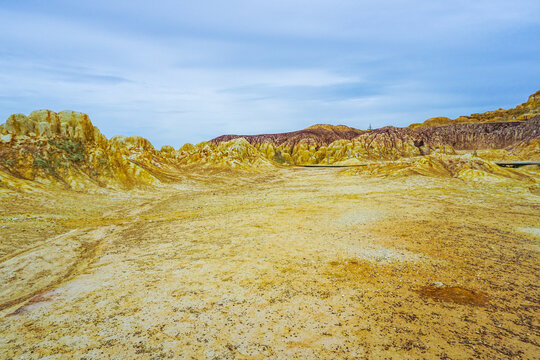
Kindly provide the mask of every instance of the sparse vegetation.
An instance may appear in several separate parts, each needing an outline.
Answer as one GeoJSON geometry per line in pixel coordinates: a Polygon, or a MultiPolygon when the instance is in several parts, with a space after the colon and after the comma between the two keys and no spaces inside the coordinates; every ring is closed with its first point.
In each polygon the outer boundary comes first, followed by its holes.
{"type": "Polygon", "coordinates": [[[35,167],[42,168],[47,169],[45,168],[50,168],[51,166],[48,161],[47,159],[44,159],[40,157],[35,157],[34,159],[33,166],[35,167]]]}
{"type": "Polygon", "coordinates": [[[0,158],[0,161],[9,166],[13,166],[15,163],[15,161],[13,159],[9,158],[0,158]]]}
{"type": "Polygon", "coordinates": [[[59,180],[63,182],[63,180],[60,175],[55,169],[59,166],[55,166],[55,164],[51,163],[50,159],[43,158],[39,156],[35,156],[34,159],[33,163],[33,167],[38,168],[40,168],[44,170],[50,175],[59,180]]]}
{"type": "Polygon", "coordinates": [[[275,151],[275,152],[273,160],[277,163],[281,164],[285,164],[288,163],[286,159],[284,158],[279,150],[275,151]]]}
{"type": "Polygon", "coordinates": [[[82,143],[72,139],[67,138],[63,138],[57,142],[51,139],[47,142],[52,146],[56,147],[63,150],[69,154],[68,158],[70,161],[77,162],[85,160],[85,149],[82,143]]]}

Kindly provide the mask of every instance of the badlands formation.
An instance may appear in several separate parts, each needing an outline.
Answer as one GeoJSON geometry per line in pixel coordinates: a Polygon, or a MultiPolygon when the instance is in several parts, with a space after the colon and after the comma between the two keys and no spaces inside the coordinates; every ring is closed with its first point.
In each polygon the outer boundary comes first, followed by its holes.
{"type": "Polygon", "coordinates": [[[428,359],[534,359],[540,355],[540,171],[537,164],[508,169],[495,162],[540,162],[540,91],[512,110],[498,110],[451,119],[439,117],[404,128],[361,130],[345,126],[317,125],[290,133],[249,136],[225,135],[201,144],[156,149],[144,137],[104,137],[84,113],[42,110],[10,116],[0,128],[0,358],[49,359],[354,359],[361,358],[428,359]]]}

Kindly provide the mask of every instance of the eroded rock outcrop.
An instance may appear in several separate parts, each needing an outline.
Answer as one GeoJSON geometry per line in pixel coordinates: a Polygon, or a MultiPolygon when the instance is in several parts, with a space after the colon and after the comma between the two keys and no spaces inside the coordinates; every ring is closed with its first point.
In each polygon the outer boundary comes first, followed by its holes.
{"type": "Polygon", "coordinates": [[[32,188],[27,181],[45,185],[57,185],[76,190],[82,190],[103,187],[114,187],[131,188],[137,186],[159,185],[163,183],[181,180],[185,166],[195,166],[238,169],[260,169],[275,165],[273,161],[266,158],[258,149],[241,137],[227,142],[203,143],[196,145],[187,144],[177,151],[172,146],[165,146],[157,151],[147,139],[136,136],[129,137],[117,136],[107,140],[91,122],[86,114],[70,111],[55,112],[48,110],[33,111],[28,117],[22,114],[14,114],[7,119],[6,123],[0,126],[0,187],[16,189],[32,188]]]}
{"type": "Polygon", "coordinates": [[[408,127],[412,129],[419,128],[427,128],[437,126],[453,125],[467,123],[505,122],[520,121],[525,121],[534,117],[535,116],[540,115],[540,90],[529,96],[528,101],[509,110],[501,109],[481,113],[476,113],[469,116],[461,116],[455,119],[451,119],[444,117],[437,117],[428,119],[422,123],[413,123],[408,127]]]}
{"type": "Polygon", "coordinates": [[[246,169],[265,168],[275,165],[268,159],[254,146],[245,139],[240,137],[223,142],[204,142],[196,146],[189,144],[184,145],[177,153],[178,161],[179,165],[200,165],[214,167],[223,167],[241,169],[246,169]]]}
{"type": "Polygon", "coordinates": [[[331,125],[317,124],[302,130],[292,132],[273,134],[251,135],[224,135],[211,140],[210,143],[217,143],[229,141],[231,139],[244,138],[264,155],[268,160],[283,164],[315,164],[326,158],[326,147],[333,142],[340,140],[350,140],[364,132],[364,131],[341,125],[335,126],[331,125]]]}
{"type": "Polygon", "coordinates": [[[460,150],[497,149],[507,148],[522,141],[527,141],[540,137],[540,116],[536,116],[524,122],[507,122],[475,123],[448,125],[443,126],[418,129],[413,132],[413,136],[417,139],[431,146],[435,146],[448,145],[460,150]]]}
{"type": "Polygon", "coordinates": [[[463,155],[448,155],[439,153],[430,155],[411,158],[402,159],[395,161],[374,162],[361,167],[345,170],[344,174],[351,175],[389,177],[403,177],[417,175],[432,177],[449,177],[459,179],[469,183],[496,184],[515,184],[516,181],[528,187],[532,191],[537,192],[540,188],[540,174],[537,170],[527,171],[527,169],[513,169],[501,167],[491,162],[469,154],[463,155]]]}
{"type": "Polygon", "coordinates": [[[138,137],[117,137],[107,140],[91,122],[87,114],[71,111],[63,111],[58,113],[48,110],[37,110],[27,116],[20,114],[11,115],[0,129],[0,170],[3,174],[0,180],[1,187],[21,188],[21,182],[34,181],[38,183],[58,185],[77,190],[108,186],[131,187],[141,185],[156,185],[170,177],[168,173],[174,170],[168,157],[155,150],[148,140],[138,137]]]}
{"type": "Polygon", "coordinates": [[[33,112],[28,116],[21,114],[13,114],[7,119],[5,124],[0,125],[0,133],[5,134],[10,134],[18,136],[39,137],[50,138],[59,136],[69,138],[84,143],[95,143],[101,146],[105,145],[107,140],[91,122],[88,115],[78,112],[67,110],[58,113],[48,110],[38,110],[33,112]]]}
{"type": "Polygon", "coordinates": [[[357,172],[375,174],[389,172],[398,174],[417,173],[465,178],[486,178],[490,176],[512,178],[514,173],[499,169],[488,160],[540,160],[540,91],[529,97],[527,102],[509,110],[501,110],[451,119],[439,117],[405,128],[387,127],[364,131],[341,125],[315,125],[303,130],[285,133],[243,136],[226,135],[196,145],[186,144],[177,150],[169,145],[156,150],[149,141],[141,137],[115,136],[108,141],[91,122],[87,114],[71,111],[54,112],[49,110],[37,110],[27,116],[20,114],[11,115],[0,127],[0,187],[22,188],[25,181],[32,181],[43,184],[55,184],[79,190],[102,186],[123,187],[154,185],[181,179],[183,171],[196,167],[202,169],[213,168],[245,170],[267,169],[278,165],[329,164],[372,164],[357,172]],[[466,152],[474,154],[474,158],[460,158],[466,152]]]}
{"type": "Polygon", "coordinates": [[[291,147],[303,142],[308,144],[327,145],[334,141],[342,139],[351,139],[364,132],[363,131],[342,125],[335,126],[331,125],[317,124],[302,130],[292,132],[273,134],[251,135],[223,135],[212,140],[209,142],[225,142],[237,138],[245,138],[250,144],[270,143],[275,146],[286,145],[291,147]]]}
{"type": "MultiPolygon", "coordinates": [[[[452,154],[458,151],[474,151],[481,150],[480,154],[487,159],[518,159],[524,157],[528,160],[539,160],[536,140],[540,135],[540,106],[540,91],[529,97],[527,102],[509,110],[499,110],[451,119],[443,117],[432,118],[421,124],[414,124],[406,128],[386,127],[379,129],[364,131],[343,126],[317,125],[300,131],[288,133],[242,136],[255,147],[268,159],[275,162],[287,164],[332,164],[368,160],[392,160],[435,153],[452,154]]],[[[226,135],[211,140],[211,142],[220,142],[240,137],[236,135],[226,135]]]]}

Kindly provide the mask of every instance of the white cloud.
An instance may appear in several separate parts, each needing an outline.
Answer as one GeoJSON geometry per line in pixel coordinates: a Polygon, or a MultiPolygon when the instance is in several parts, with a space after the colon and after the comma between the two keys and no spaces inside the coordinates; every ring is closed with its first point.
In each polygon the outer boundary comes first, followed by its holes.
{"type": "Polygon", "coordinates": [[[497,91],[512,95],[519,103],[539,82],[540,70],[528,69],[526,77],[515,77],[527,64],[517,53],[526,51],[533,63],[540,50],[532,46],[540,37],[529,30],[540,28],[534,9],[540,10],[539,2],[523,1],[512,4],[500,1],[459,2],[407,1],[290,1],[173,2],[149,3],[145,1],[115,2],[64,2],[52,0],[42,7],[24,7],[23,3],[0,7],[0,116],[5,118],[12,112],[29,112],[37,108],[72,109],[87,112],[106,135],[135,134],[146,136],[156,145],[201,141],[225,133],[254,133],[293,130],[321,122],[342,123],[362,127],[392,124],[403,125],[432,116],[478,111],[467,97],[476,92],[481,99],[497,91]],[[503,89],[509,78],[515,86],[524,86],[523,95],[503,89]],[[502,43],[513,49],[500,49],[502,43]]]}

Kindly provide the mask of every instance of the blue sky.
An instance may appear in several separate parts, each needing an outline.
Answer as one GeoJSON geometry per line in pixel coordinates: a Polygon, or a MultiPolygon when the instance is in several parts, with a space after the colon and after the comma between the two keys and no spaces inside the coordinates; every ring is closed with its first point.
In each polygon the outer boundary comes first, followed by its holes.
{"type": "Polygon", "coordinates": [[[4,120],[12,113],[29,113],[34,109],[73,110],[85,112],[107,137],[119,134],[145,136],[157,147],[167,144],[177,147],[187,142],[195,143],[228,133],[249,134],[293,131],[317,123],[344,124],[359,128],[406,125],[435,116],[455,117],[502,107],[507,108],[526,101],[526,97],[540,88],[540,0],[414,1],[308,0],[149,1],[54,1],[0,1],[0,120],[4,120]]]}

